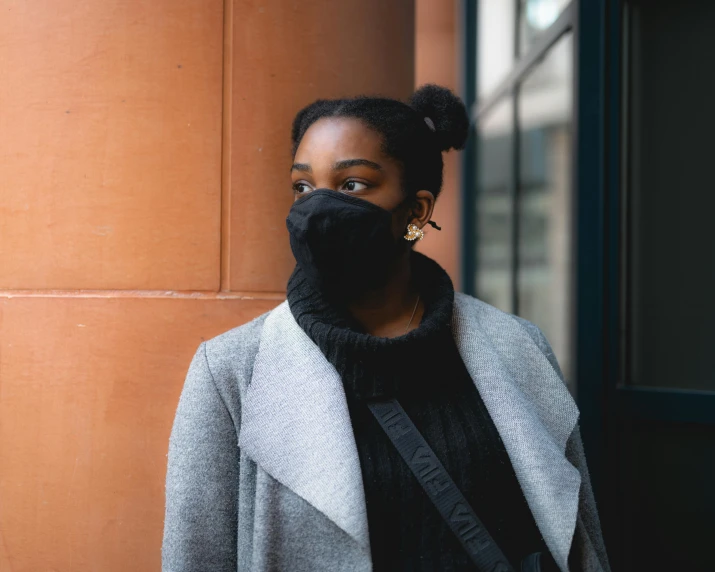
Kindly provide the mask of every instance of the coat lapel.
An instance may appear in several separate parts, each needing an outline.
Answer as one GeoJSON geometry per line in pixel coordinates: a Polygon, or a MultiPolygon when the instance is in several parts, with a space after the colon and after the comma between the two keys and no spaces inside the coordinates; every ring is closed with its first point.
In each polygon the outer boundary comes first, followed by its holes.
{"type": "Polygon", "coordinates": [[[453,328],[460,354],[499,432],[532,513],[546,543],[562,570],[567,570],[567,559],[576,523],[581,482],[580,473],[565,457],[566,443],[578,421],[578,409],[568,390],[543,353],[523,327],[512,317],[478,300],[461,294],[456,294],[453,328]]]}
{"type": "Polygon", "coordinates": [[[369,563],[369,539],[366,507],[359,458],[340,376],[295,321],[286,301],[269,314],[265,322],[250,384],[243,399],[239,447],[271,476],[300,496],[340,527],[364,549],[369,563]]]}
{"type": "MultiPolygon", "coordinates": [[[[330,519],[362,547],[368,564],[370,554],[367,515],[359,458],[340,376],[294,320],[288,305],[285,301],[266,318],[250,384],[243,399],[239,447],[276,480],[300,496],[330,519]]],[[[562,570],[567,570],[567,558],[575,527],[581,481],[579,471],[565,458],[565,447],[578,419],[578,410],[568,391],[540,349],[521,325],[509,315],[468,296],[456,294],[453,324],[454,335],[462,358],[499,432],[527,501],[546,543],[562,570]]]]}

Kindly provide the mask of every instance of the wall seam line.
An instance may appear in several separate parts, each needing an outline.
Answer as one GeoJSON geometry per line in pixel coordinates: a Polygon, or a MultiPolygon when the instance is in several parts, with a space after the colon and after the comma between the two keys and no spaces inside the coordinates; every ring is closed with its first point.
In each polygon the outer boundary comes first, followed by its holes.
{"type": "Polygon", "coordinates": [[[25,298],[55,298],[59,297],[72,298],[155,298],[178,299],[199,299],[203,300],[220,299],[263,300],[285,300],[285,292],[262,292],[246,291],[238,292],[194,291],[190,290],[184,291],[162,290],[57,290],[0,290],[0,299],[25,298]]]}
{"type": "Polygon", "coordinates": [[[231,128],[232,110],[232,86],[233,6],[233,0],[224,0],[223,20],[223,54],[222,85],[222,116],[221,161],[220,232],[220,270],[218,290],[222,292],[230,291],[230,257],[231,251],[230,230],[231,208],[231,154],[232,132],[231,128]]]}

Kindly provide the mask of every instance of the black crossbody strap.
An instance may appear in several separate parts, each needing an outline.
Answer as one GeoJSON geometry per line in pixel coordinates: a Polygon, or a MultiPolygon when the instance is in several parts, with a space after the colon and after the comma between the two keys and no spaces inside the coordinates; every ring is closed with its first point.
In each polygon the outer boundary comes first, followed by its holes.
{"type": "Polygon", "coordinates": [[[508,561],[436,456],[396,399],[386,401],[369,403],[368,406],[433,503],[481,572],[515,572],[508,561]]]}

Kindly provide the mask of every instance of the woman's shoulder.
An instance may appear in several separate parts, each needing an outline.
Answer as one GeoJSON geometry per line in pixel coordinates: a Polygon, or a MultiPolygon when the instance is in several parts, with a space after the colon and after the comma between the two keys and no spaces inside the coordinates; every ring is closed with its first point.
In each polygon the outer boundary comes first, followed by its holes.
{"type": "Polygon", "coordinates": [[[516,323],[521,328],[525,328],[532,337],[542,335],[540,329],[533,323],[519,316],[502,310],[476,297],[460,292],[455,292],[455,304],[459,310],[463,313],[477,319],[482,323],[489,322],[497,322],[516,323]]]}
{"type": "Polygon", "coordinates": [[[455,292],[455,304],[460,314],[471,320],[475,320],[487,330],[498,333],[499,340],[504,346],[516,349],[520,344],[512,343],[526,333],[546,357],[557,372],[562,375],[551,346],[543,332],[536,324],[522,317],[501,310],[478,298],[462,293],[455,292]]]}
{"type": "Polygon", "coordinates": [[[215,381],[219,384],[224,380],[228,380],[232,383],[238,378],[240,386],[249,380],[260,342],[261,334],[265,320],[270,313],[269,311],[244,324],[233,328],[223,333],[203,342],[207,364],[210,371],[215,381]]]}
{"type": "Polygon", "coordinates": [[[261,333],[265,320],[272,310],[259,315],[248,322],[233,328],[205,341],[205,343],[208,351],[215,355],[232,355],[257,345],[260,339],[261,333]]]}

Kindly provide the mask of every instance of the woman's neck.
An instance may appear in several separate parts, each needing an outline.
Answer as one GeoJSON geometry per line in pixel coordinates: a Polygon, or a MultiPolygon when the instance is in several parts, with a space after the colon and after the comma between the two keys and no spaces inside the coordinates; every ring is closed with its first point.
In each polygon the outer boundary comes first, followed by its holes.
{"type": "Polygon", "coordinates": [[[414,329],[419,325],[424,309],[424,305],[421,300],[417,304],[418,294],[412,283],[412,270],[410,260],[410,251],[405,256],[401,257],[393,269],[387,282],[382,288],[369,291],[348,304],[348,310],[352,316],[364,329],[368,333],[374,336],[391,338],[405,335],[408,324],[410,329],[414,329]]]}

